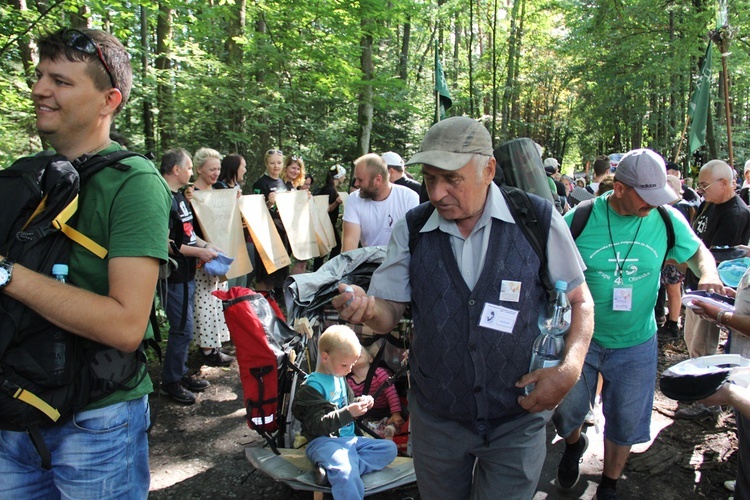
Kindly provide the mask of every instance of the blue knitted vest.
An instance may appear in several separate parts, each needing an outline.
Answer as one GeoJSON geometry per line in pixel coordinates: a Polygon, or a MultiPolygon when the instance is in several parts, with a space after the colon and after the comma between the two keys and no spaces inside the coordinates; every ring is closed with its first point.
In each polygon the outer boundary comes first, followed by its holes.
{"type": "MultiPolygon", "coordinates": [[[[422,408],[434,415],[462,422],[479,434],[486,434],[494,421],[506,420],[525,411],[517,404],[517,398],[524,391],[513,384],[528,372],[533,342],[539,333],[538,316],[546,299],[546,290],[539,276],[541,261],[517,225],[493,219],[488,252],[483,268],[473,291],[469,290],[460,273],[450,245],[449,236],[436,229],[422,234],[410,260],[410,280],[412,288],[412,308],[414,331],[410,352],[410,367],[413,393],[422,408]],[[485,302],[519,311],[512,333],[508,334],[478,326],[485,302]],[[499,301],[502,280],[522,282],[519,302],[499,301]]],[[[550,229],[550,209],[538,208],[545,231],[550,229]]]]}

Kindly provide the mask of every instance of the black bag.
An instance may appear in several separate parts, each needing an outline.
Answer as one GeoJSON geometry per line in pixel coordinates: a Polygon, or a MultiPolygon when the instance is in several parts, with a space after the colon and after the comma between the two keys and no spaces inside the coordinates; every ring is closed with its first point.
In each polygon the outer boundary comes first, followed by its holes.
{"type": "MultiPolygon", "coordinates": [[[[42,466],[49,467],[49,454],[37,430],[64,421],[85,405],[121,389],[137,385],[145,375],[145,356],[143,347],[134,353],[123,353],[113,348],[85,340],[54,325],[26,306],[4,294],[0,294],[0,429],[29,432],[42,458],[42,466]]],[[[109,155],[86,157],[75,168],[64,156],[45,153],[20,159],[0,173],[0,254],[29,269],[49,276],[55,263],[68,263],[70,244],[81,244],[102,258],[106,257],[106,250],[77,231],[68,223],[75,214],[80,183],[109,165],[123,171],[131,167],[118,161],[137,153],[118,151],[109,155]]]]}

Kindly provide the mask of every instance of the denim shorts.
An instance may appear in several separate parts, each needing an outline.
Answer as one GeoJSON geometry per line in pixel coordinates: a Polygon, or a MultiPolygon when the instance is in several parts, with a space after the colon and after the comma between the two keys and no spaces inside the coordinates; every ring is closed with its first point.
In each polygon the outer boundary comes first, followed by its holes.
{"type": "Polygon", "coordinates": [[[581,377],[552,415],[559,436],[566,437],[583,424],[586,414],[593,405],[596,393],[597,374],[601,373],[603,380],[602,396],[603,412],[605,420],[604,438],[621,447],[650,441],[650,426],[657,366],[657,343],[655,334],[648,341],[632,347],[617,349],[606,349],[592,341],[587,354],[581,377]]]}
{"type": "Polygon", "coordinates": [[[0,431],[0,498],[39,499],[71,498],[80,499],[123,499],[134,500],[145,499],[148,495],[150,479],[148,460],[148,441],[146,432],[150,421],[150,416],[147,395],[137,399],[112,405],[102,408],[78,412],[64,424],[40,430],[52,457],[52,471],[41,469],[39,455],[25,432],[0,431]]]}

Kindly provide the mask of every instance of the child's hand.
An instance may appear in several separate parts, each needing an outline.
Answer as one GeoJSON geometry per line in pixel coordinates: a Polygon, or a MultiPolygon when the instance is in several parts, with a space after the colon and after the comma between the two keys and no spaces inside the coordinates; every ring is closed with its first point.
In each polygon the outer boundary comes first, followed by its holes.
{"type": "Polygon", "coordinates": [[[389,424],[393,424],[395,426],[399,428],[403,425],[404,421],[404,419],[401,414],[400,412],[393,412],[387,423],[389,424]]]}
{"type": "Polygon", "coordinates": [[[374,402],[373,398],[368,395],[354,399],[356,400],[346,407],[347,409],[354,418],[357,418],[363,415],[373,406],[374,402]]]}

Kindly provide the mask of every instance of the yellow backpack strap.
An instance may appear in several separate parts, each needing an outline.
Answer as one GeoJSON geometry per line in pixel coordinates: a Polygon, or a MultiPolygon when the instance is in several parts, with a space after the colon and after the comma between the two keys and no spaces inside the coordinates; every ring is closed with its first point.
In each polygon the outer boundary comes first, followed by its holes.
{"type": "Polygon", "coordinates": [[[69,238],[90,251],[101,259],[105,258],[108,252],[108,250],[67,224],[67,222],[77,210],[78,204],[78,196],[76,196],[55,218],[52,222],[53,227],[60,230],[69,238]]]}
{"type": "Polygon", "coordinates": [[[34,407],[49,417],[55,423],[60,417],[59,411],[34,394],[22,388],[19,387],[13,395],[14,398],[19,400],[34,407]]]}

